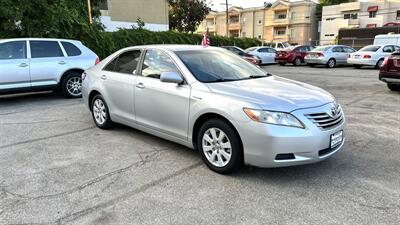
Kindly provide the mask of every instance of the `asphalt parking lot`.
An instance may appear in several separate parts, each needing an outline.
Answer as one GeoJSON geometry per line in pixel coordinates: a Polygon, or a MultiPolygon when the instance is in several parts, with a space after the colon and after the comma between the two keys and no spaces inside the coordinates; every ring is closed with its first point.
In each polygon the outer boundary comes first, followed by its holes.
{"type": "Polygon", "coordinates": [[[384,83],[378,81],[378,71],[373,69],[354,69],[346,66],[332,69],[272,65],[263,67],[273,74],[309,83],[323,88],[334,94],[343,107],[347,117],[347,139],[343,151],[326,161],[316,164],[297,167],[266,169],[246,167],[237,174],[225,176],[214,173],[203,164],[197,152],[175,144],[127,127],[120,126],[108,131],[101,130],[95,127],[90,115],[80,99],[65,99],[52,93],[6,96],[0,97],[0,224],[310,224],[400,224],[400,92],[389,91],[384,83]]]}

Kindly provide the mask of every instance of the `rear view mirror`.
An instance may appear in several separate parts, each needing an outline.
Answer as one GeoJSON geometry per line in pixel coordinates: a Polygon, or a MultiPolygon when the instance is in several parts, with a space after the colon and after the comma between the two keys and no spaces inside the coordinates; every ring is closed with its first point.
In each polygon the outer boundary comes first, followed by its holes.
{"type": "Polygon", "coordinates": [[[175,72],[163,72],[162,74],[161,72],[160,80],[163,82],[170,83],[174,83],[179,84],[183,83],[183,79],[182,77],[179,73],[175,72]]]}

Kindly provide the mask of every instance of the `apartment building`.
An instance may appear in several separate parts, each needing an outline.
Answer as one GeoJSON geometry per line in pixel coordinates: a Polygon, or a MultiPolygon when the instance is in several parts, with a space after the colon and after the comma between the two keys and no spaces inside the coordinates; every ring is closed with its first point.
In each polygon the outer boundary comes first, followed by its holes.
{"type": "Polygon", "coordinates": [[[232,7],[228,9],[228,30],[226,26],[226,12],[219,12],[211,11],[199,26],[196,33],[204,33],[208,27],[210,34],[226,36],[227,29],[228,31],[228,37],[242,37],[257,38],[262,39],[263,34],[264,16],[264,7],[248,8],[244,9],[239,7],[232,7]]]}
{"type": "Polygon", "coordinates": [[[168,0],[105,0],[101,5],[101,21],[105,26],[107,31],[115,31],[121,28],[132,28],[132,26],[137,26],[136,22],[138,17],[145,22],[145,28],[154,31],[165,31],[169,29],[168,10],[168,0]]]}
{"type": "Polygon", "coordinates": [[[322,18],[320,26],[320,38],[321,44],[330,44],[334,42],[339,32],[339,29],[346,28],[356,28],[377,27],[381,27],[389,23],[400,23],[400,0],[366,0],[361,2],[356,2],[344,3],[337,5],[327,6],[323,7],[322,14],[322,18]]]}
{"type": "MultiPolygon", "coordinates": [[[[231,7],[228,11],[228,35],[231,37],[244,37],[257,38],[269,42],[289,42],[295,44],[308,44],[312,40],[318,39],[317,28],[317,22],[314,15],[316,7],[316,3],[310,0],[306,0],[294,2],[290,2],[285,0],[279,0],[271,4],[267,4],[261,7],[243,9],[239,7],[231,7]]],[[[208,28],[211,34],[221,35],[225,36],[227,31],[226,28],[226,12],[210,12],[197,29],[197,33],[202,33],[208,28]]]]}
{"type": "Polygon", "coordinates": [[[270,8],[266,9],[266,13],[264,29],[264,40],[268,42],[288,42],[294,44],[309,44],[318,38],[317,27],[317,21],[315,17],[316,9],[316,3],[309,0],[290,2],[286,0],[279,0],[274,2],[270,8]]]}

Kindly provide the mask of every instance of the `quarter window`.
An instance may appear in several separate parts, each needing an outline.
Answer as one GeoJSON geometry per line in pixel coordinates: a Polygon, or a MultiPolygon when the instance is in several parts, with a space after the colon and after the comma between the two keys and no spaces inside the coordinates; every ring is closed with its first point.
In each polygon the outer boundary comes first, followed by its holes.
{"type": "Polygon", "coordinates": [[[61,42],[62,45],[68,56],[76,56],[81,55],[81,53],[80,49],[73,44],[69,42],[61,42]]]}
{"type": "Polygon", "coordinates": [[[154,78],[159,79],[161,75],[161,73],[166,72],[179,72],[172,59],[167,55],[163,52],[158,50],[148,50],[146,53],[143,64],[142,69],[142,76],[154,78]]]}
{"type": "Polygon", "coordinates": [[[56,57],[63,57],[63,54],[58,42],[54,41],[30,41],[31,53],[31,57],[33,58],[37,58],[56,57]]]}
{"type": "Polygon", "coordinates": [[[0,60],[11,59],[25,59],[26,57],[26,41],[16,41],[12,42],[8,42],[0,44],[0,60]]]}

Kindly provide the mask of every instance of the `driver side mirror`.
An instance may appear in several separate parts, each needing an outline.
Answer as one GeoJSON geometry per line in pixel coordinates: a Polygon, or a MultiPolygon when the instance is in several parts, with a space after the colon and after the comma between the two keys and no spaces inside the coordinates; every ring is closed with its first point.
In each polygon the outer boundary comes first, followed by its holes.
{"type": "Polygon", "coordinates": [[[164,72],[160,74],[160,79],[162,82],[171,83],[182,84],[184,80],[180,74],[176,72],[164,72]]]}

